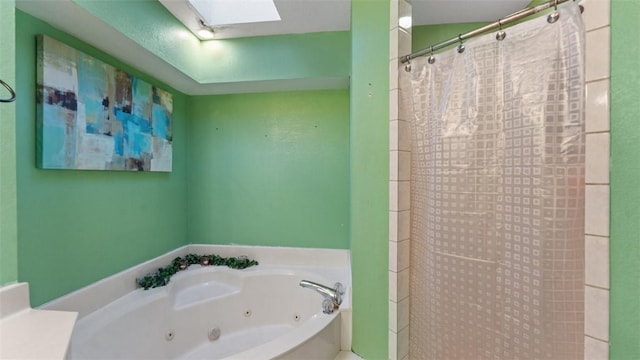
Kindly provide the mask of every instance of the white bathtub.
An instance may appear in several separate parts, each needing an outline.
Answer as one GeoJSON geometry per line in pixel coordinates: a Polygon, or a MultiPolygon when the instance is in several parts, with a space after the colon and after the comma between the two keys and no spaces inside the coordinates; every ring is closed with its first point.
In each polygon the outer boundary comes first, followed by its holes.
{"type": "Polygon", "coordinates": [[[190,245],[138,266],[43,306],[48,309],[80,311],[80,318],[74,330],[70,354],[73,359],[333,359],[341,349],[348,350],[350,346],[350,274],[348,251],[341,250],[190,245]],[[193,265],[187,270],[176,273],[166,287],[145,290],[133,288],[113,299],[110,289],[122,292],[116,281],[131,281],[184,253],[216,253],[223,256],[245,255],[259,261],[260,265],[242,270],[235,270],[223,267],[193,265]],[[331,315],[323,314],[321,304],[323,299],[317,292],[298,286],[303,278],[330,286],[339,281],[345,285],[347,292],[340,310],[331,315]],[[98,305],[87,306],[86,302],[94,302],[107,293],[112,300],[98,305]],[[213,336],[219,330],[220,337],[213,336]]]}

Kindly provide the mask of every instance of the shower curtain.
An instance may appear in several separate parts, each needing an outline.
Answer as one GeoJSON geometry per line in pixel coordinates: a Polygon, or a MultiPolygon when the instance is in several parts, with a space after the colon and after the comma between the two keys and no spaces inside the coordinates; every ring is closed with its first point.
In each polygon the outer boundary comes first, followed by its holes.
{"type": "Polygon", "coordinates": [[[435,62],[430,64],[427,56],[411,60],[411,72],[401,71],[401,86],[404,106],[412,109],[410,324],[410,359],[583,359],[584,269],[584,153],[583,117],[584,29],[577,4],[571,3],[559,8],[560,18],[554,24],[541,17],[508,28],[506,39],[498,41],[495,33],[468,40],[462,53],[453,49],[435,56],[435,62]]]}

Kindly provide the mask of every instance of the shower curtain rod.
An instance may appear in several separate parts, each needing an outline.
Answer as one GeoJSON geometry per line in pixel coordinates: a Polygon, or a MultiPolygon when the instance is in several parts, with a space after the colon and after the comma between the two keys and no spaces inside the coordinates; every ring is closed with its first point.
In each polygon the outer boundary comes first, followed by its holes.
{"type": "Polygon", "coordinates": [[[411,59],[429,54],[448,46],[487,32],[496,29],[501,29],[503,26],[515,21],[522,19],[552,7],[556,7],[558,5],[571,0],[551,0],[543,4],[530,8],[523,9],[482,27],[463,34],[459,34],[458,36],[431,46],[413,53],[400,57],[401,63],[409,62],[411,59]]]}

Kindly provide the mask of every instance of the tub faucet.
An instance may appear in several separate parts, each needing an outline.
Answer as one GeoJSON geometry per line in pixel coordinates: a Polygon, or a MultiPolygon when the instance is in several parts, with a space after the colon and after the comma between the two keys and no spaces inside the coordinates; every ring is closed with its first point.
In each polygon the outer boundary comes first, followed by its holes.
{"type": "Polygon", "coordinates": [[[330,288],[326,286],[307,280],[302,280],[299,285],[302,287],[312,289],[321,294],[324,298],[322,305],[323,307],[323,312],[326,314],[331,314],[335,310],[337,310],[342,302],[342,297],[344,294],[344,287],[340,282],[335,283],[334,288],[330,288]]]}

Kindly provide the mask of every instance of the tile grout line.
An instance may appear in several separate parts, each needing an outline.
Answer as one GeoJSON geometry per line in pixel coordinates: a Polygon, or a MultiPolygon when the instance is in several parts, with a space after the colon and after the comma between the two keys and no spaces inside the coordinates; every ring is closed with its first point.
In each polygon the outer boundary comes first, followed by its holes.
{"type": "Polygon", "coordinates": [[[610,289],[608,288],[606,288],[585,283],[585,287],[588,287],[596,289],[603,290],[609,292],[610,292],[610,289]]]}
{"type": "Polygon", "coordinates": [[[588,334],[584,334],[584,336],[590,338],[594,340],[608,344],[609,344],[609,341],[594,337],[594,336],[588,334]]]}

